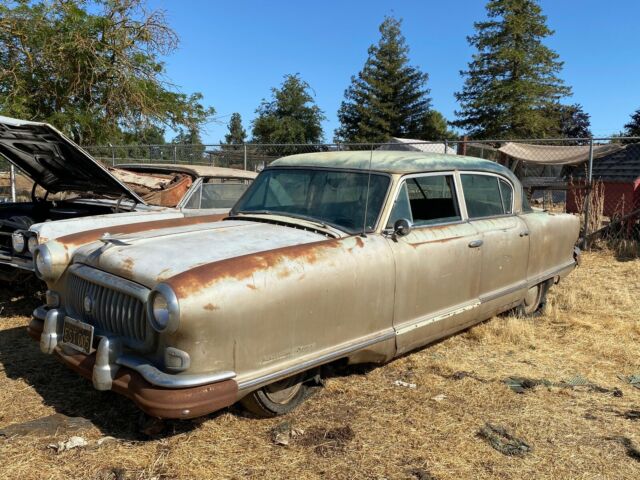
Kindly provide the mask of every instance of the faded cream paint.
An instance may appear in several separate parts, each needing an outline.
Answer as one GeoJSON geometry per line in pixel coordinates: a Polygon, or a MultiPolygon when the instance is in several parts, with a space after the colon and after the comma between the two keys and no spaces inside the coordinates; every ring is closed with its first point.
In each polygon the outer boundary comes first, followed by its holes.
{"type": "MultiPolygon", "coordinates": [[[[160,281],[171,287],[178,297],[181,324],[173,334],[156,334],[156,352],[147,359],[161,368],[157,360],[168,345],[188,352],[192,362],[185,374],[234,371],[241,395],[292,374],[342,357],[355,362],[382,362],[485,319],[520,302],[532,281],[540,282],[568,274],[573,264],[573,247],[578,237],[579,219],[571,214],[522,213],[520,184],[507,169],[490,162],[451,157],[434,159],[433,170],[454,172],[458,189],[460,171],[481,172],[503,176],[514,186],[514,215],[469,221],[463,204],[461,221],[451,224],[414,228],[408,236],[398,238],[383,229],[404,176],[429,171],[429,155],[386,152],[372,164],[391,175],[392,185],[375,232],[363,236],[314,227],[306,222],[297,222],[297,228],[241,219],[137,232],[122,237],[123,245],[87,245],[75,253],[74,260],[123,277],[153,289],[160,281]],[[478,249],[468,246],[477,239],[485,242],[478,249]]],[[[365,158],[340,159],[338,153],[279,160],[276,166],[314,165],[326,160],[322,167],[363,168],[365,158]]],[[[54,287],[62,293],[63,305],[67,286],[66,273],[54,287]]]]}

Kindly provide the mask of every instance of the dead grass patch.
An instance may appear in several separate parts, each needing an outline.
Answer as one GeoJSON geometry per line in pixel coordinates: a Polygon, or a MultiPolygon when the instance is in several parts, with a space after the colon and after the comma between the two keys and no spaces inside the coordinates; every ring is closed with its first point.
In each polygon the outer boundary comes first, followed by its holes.
{"type": "Polygon", "coordinates": [[[620,261],[607,252],[585,253],[583,265],[550,292],[546,313],[537,319],[495,318],[463,333],[377,368],[350,368],[327,380],[325,388],[289,416],[263,421],[247,417],[234,408],[191,422],[169,422],[161,434],[150,439],[139,432],[138,412],[128,401],[112,394],[94,391],[89,384],[39,352],[37,345],[28,338],[25,330],[31,306],[12,302],[0,291],[0,303],[8,301],[0,317],[0,428],[58,413],[88,419],[94,426],[81,434],[91,442],[108,434],[118,439],[93,449],[77,449],[55,454],[35,437],[0,438],[0,478],[174,479],[226,478],[435,479],[477,479],[640,478],[640,463],[634,455],[640,442],[636,412],[640,409],[640,391],[624,379],[640,372],[640,260],[620,261]],[[556,384],[579,375],[604,388],[621,390],[622,397],[581,388],[536,387],[518,395],[503,382],[506,377],[544,378],[556,384]],[[503,455],[477,435],[486,424],[496,425],[530,445],[530,452],[520,457],[503,455]],[[305,432],[285,447],[274,443],[270,432],[285,420],[305,432]],[[395,380],[416,384],[416,389],[396,386],[395,380]]]}

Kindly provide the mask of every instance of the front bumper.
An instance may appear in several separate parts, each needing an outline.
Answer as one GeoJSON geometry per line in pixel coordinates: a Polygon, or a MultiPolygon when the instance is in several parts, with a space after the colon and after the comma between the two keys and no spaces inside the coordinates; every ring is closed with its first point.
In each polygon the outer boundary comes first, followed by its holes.
{"type": "Polygon", "coordinates": [[[123,352],[122,345],[118,338],[105,336],[99,337],[97,350],[89,354],[82,353],[60,343],[64,314],[59,310],[40,307],[34,311],[33,317],[27,329],[28,333],[34,340],[39,341],[41,350],[45,353],[53,354],[64,364],[84,377],[91,380],[97,390],[111,390],[130,399],[144,412],[155,417],[185,419],[198,417],[226,407],[236,402],[238,398],[238,386],[233,372],[223,372],[207,375],[168,374],[159,370],[141,358],[123,352]]]}
{"type": "Polygon", "coordinates": [[[29,256],[30,257],[22,257],[14,255],[10,252],[2,250],[0,253],[0,265],[2,265],[33,273],[34,269],[33,258],[29,256]]]}

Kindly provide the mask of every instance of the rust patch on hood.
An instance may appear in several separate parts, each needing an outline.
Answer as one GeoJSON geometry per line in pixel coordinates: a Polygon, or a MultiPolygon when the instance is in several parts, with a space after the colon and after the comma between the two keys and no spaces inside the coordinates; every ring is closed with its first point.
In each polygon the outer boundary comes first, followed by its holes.
{"type": "Polygon", "coordinates": [[[203,308],[206,310],[211,311],[217,310],[220,308],[212,303],[207,303],[203,308]]]}
{"type": "Polygon", "coordinates": [[[159,220],[94,229],[63,236],[56,240],[66,246],[78,247],[99,240],[106,232],[112,235],[119,234],[128,234],[173,227],[188,226],[204,223],[217,222],[229,216],[225,214],[214,214],[207,215],[159,220]]]}
{"type": "MultiPolygon", "coordinates": [[[[257,271],[275,268],[287,261],[298,260],[305,264],[311,265],[315,263],[329,251],[340,247],[340,239],[328,239],[310,243],[285,247],[259,253],[254,253],[218,261],[202,265],[169,278],[166,282],[175,292],[178,298],[186,298],[225,279],[245,280],[253,275],[257,271]]],[[[281,271],[277,272],[278,278],[283,278],[295,272],[281,271]]],[[[247,288],[252,288],[249,283],[247,288]]]]}

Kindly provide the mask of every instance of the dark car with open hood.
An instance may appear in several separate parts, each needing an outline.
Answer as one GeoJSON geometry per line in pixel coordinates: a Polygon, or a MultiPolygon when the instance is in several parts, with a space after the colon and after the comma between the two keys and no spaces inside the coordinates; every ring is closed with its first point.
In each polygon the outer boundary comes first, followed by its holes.
{"type": "Polygon", "coordinates": [[[154,222],[194,216],[217,215],[224,216],[256,176],[255,172],[217,167],[191,165],[139,164],[121,165],[117,168],[104,166],[51,125],[0,116],[0,155],[12,164],[32,182],[30,198],[25,201],[0,204],[0,281],[15,281],[34,271],[32,253],[38,245],[52,239],[81,232],[92,231],[99,235],[108,232],[118,226],[135,224],[148,225],[154,222]]]}

